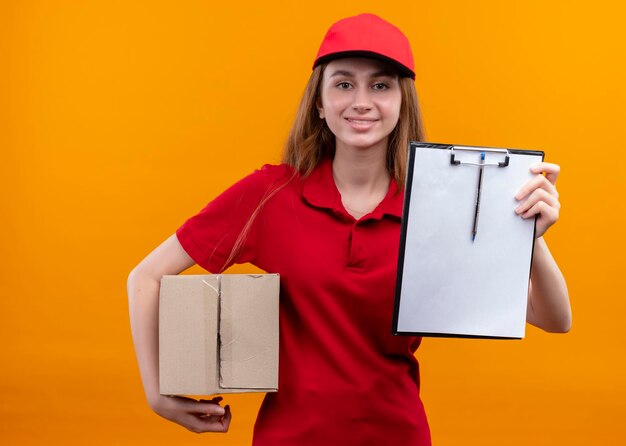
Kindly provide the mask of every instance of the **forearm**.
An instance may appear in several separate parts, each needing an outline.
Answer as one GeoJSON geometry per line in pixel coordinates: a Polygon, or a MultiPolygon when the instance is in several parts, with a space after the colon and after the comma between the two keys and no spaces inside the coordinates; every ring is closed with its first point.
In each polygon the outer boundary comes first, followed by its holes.
{"type": "Polygon", "coordinates": [[[534,249],[527,316],[528,322],[548,332],[568,332],[571,326],[571,310],[566,282],[556,262],[552,256],[543,238],[539,237],[536,241],[534,249]]]}
{"type": "Polygon", "coordinates": [[[132,335],[145,393],[148,402],[152,407],[152,401],[159,393],[158,352],[158,299],[160,283],[146,274],[136,269],[129,275],[128,284],[129,310],[132,335]]]}
{"type": "Polygon", "coordinates": [[[133,339],[145,393],[149,404],[153,407],[154,402],[159,396],[158,345],[158,319],[160,280],[163,275],[178,274],[193,265],[194,261],[187,255],[174,233],[146,257],[130,274],[128,280],[128,289],[130,320],[133,339]]]}

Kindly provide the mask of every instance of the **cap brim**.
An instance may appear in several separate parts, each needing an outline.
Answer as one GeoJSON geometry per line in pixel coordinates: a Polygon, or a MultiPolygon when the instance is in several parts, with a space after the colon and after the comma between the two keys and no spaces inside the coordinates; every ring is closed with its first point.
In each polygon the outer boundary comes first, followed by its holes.
{"type": "Polygon", "coordinates": [[[352,50],[350,51],[336,52],[319,57],[314,63],[313,68],[336,59],[352,57],[363,57],[375,59],[385,62],[397,69],[401,77],[409,77],[415,80],[415,73],[404,65],[386,56],[374,52],[363,50],[352,50]]]}

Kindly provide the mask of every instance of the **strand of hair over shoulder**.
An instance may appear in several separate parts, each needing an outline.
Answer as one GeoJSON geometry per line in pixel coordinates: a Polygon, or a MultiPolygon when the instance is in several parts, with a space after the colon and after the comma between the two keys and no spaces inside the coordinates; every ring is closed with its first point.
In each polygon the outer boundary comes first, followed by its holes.
{"type": "Polygon", "coordinates": [[[293,172],[281,183],[277,181],[268,188],[240,232],[234,244],[229,256],[224,263],[220,271],[220,274],[235,262],[243,250],[246,240],[257,217],[260,213],[267,202],[272,199],[275,195],[283,189],[293,180],[298,176],[298,171],[294,169],[289,169],[293,172]]]}

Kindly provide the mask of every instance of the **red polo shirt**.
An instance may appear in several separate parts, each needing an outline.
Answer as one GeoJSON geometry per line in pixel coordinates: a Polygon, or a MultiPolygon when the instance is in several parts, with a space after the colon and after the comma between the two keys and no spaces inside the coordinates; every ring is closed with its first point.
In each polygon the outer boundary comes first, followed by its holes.
{"type": "Polygon", "coordinates": [[[177,236],[184,249],[199,264],[215,274],[220,271],[243,227],[266,194],[293,178],[266,202],[255,219],[237,263],[250,262],[266,271],[281,274],[279,392],[266,395],[257,419],[253,444],[258,446],[306,445],[430,445],[430,435],[419,393],[418,364],[413,354],[420,342],[420,338],[392,336],[391,329],[403,194],[392,179],[387,195],[375,210],[357,221],[346,212],[333,179],[331,161],[327,158],[307,177],[293,176],[293,169],[286,165],[267,165],[237,183],[220,195],[178,229],[177,236]]]}

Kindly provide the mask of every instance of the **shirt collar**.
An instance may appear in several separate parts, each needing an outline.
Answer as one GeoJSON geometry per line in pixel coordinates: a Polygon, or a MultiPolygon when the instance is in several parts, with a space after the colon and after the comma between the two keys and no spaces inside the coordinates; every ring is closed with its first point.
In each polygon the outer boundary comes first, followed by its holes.
{"type": "MultiPolygon", "coordinates": [[[[336,214],[348,215],[341,201],[341,196],[336,186],[332,172],[332,161],[330,157],[325,157],[318,165],[303,181],[303,188],[302,195],[306,202],[313,206],[333,210],[336,214]]],[[[388,215],[401,218],[402,214],[404,195],[404,191],[399,191],[397,183],[392,176],[390,183],[388,193],[374,211],[363,218],[366,219],[382,219],[383,215],[388,215]]]]}

